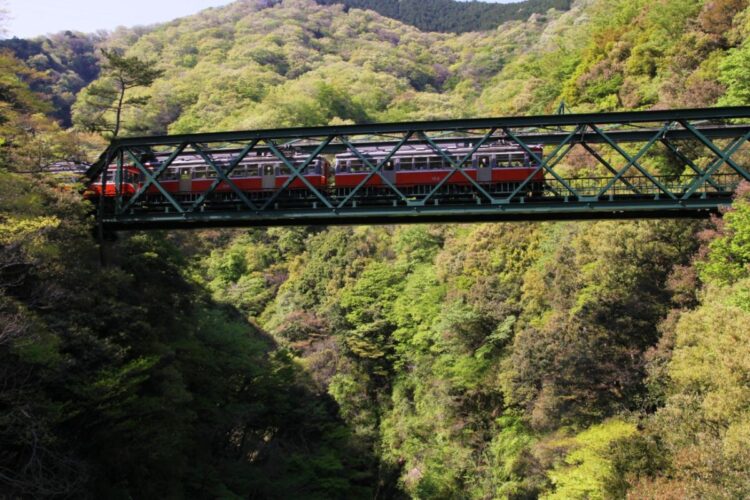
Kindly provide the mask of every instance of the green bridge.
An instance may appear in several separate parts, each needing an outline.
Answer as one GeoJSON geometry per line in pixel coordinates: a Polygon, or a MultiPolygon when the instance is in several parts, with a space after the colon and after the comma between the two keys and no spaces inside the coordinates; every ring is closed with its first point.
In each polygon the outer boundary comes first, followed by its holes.
{"type": "Polygon", "coordinates": [[[98,196],[98,220],[104,230],[254,226],[599,219],[705,217],[731,202],[736,187],[744,180],[750,182],[748,140],[750,136],[750,107],[716,108],[492,118],[280,129],[115,139],[85,175],[105,196],[98,196]],[[519,176],[503,183],[483,179],[482,167],[500,169],[502,155],[498,153],[491,166],[477,163],[478,156],[496,149],[508,157],[507,168],[519,176]],[[342,157],[353,159],[359,176],[356,184],[345,189],[335,183],[342,157]],[[397,158],[409,158],[412,175],[424,167],[434,174],[429,182],[401,182],[397,158]],[[261,183],[259,190],[242,187],[240,171],[261,183]],[[315,165],[327,165],[327,170],[312,172],[315,165]]]}

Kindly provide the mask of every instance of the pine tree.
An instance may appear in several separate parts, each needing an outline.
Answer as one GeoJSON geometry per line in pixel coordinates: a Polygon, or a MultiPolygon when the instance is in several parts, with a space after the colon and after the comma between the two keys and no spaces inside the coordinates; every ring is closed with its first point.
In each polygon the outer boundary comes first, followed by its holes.
{"type": "Polygon", "coordinates": [[[108,133],[117,138],[121,130],[124,110],[128,107],[136,107],[145,105],[148,101],[148,96],[126,97],[128,91],[140,87],[149,87],[157,79],[163,75],[163,70],[156,69],[152,62],[144,61],[136,57],[127,57],[115,50],[102,49],[102,54],[106,60],[103,66],[103,78],[88,87],[85,91],[84,98],[77,110],[78,123],[87,130],[108,133]]]}

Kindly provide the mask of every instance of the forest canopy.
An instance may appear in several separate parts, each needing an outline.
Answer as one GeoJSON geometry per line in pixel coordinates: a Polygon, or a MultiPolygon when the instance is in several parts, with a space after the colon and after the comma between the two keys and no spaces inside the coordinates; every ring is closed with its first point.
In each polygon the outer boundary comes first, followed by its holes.
{"type": "Polygon", "coordinates": [[[386,17],[414,26],[423,31],[430,31],[459,33],[494,29],[505,22],[517,20],[524,20],[535,14],[546,14],[549,9],[566,10],[570,8],[571,0],[525,0],[507,3],[495,3],[480,1],[433,0],[316,0],[319,4],[326,5],[342,4],[349,8],[354,8],[372,10],[386,17]]]}

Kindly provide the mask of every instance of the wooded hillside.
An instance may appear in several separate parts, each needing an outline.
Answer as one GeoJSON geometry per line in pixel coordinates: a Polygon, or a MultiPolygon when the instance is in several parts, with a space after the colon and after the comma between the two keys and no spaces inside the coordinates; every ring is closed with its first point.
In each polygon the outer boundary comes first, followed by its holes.
{"type": "MultiPolygon", "coordinates": [[[[84,201],[46,178],[22,175],[46,162],[101,149],[102,138],[56,125],[49,96],[34,94],[45,70],[5,54],[0,59],[0,193],[0,485],[14,496],[171,496],[289,498],[737,498],[750,497],[750,364],[750,189],[745,185],[725,217],[711,221],[643,221],[272,229],[123,235],[112,249],[113,263],[100,269],[84,201]]],[[[750,103],[750,8],[745,0],[575,0],[567,11],[508,22],[495,30],[463,34],[427,33],[373,12],[305,0],[245,1],[145,30],[120,30],[100,44],[150,62],[163,73],[152,86],[133,93],[151,100],[125,115],[124,133],[164,133],[551,112],[563,101],[576,112],[750,103]]],[[[87,95],[107,81],[99,77],[77,94],[72,123],[84,123],[87,95]]],[[[643,161],[668,163],[659,153],[643,161]]]]}
{"type": "Polygon", "coordinates": [[[372,10],[386,17],[414,26],[423,31],[431,31],[460,33],[474,31],[491,30],[508,21],[525,20],[534,14],[545,15],[551,8],[563,11],[570,7],[571,0],[527,0],[509,3],[495,3],[479,1],[432,0],[316,0],[319,4],[326,5],[342,4],[348,8],[354,8],[372,10]]]}

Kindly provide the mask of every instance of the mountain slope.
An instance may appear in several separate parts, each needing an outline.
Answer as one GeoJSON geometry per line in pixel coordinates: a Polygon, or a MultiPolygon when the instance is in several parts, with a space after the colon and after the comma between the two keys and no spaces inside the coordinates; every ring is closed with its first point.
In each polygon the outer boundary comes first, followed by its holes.
{"type": "Polygon", "coordinates": [[[478,1],[464,2],[453,0],[316,0],[319,4],[326,5],[344,4],[347,8],[369,9],[377,12],[384,16],[412,25],[423,31],[431,31],[461,33],[471,31],[491,30],[506,22],[516,20],[525,20],[534,14],[544,14],[551,9],[563,11],[570,8],[571,0],[528,0],[510,3],[493,3],[478,1]]]}
{"type": "Polygon", "coordinates": [[[53,117],[59,119],[64,126],[71,126],[71,107],[79,91],[99,76],[99,63],[95,52],[98,45],[103,41],[102,37],[67,31],[46,37],[40,37],[30,40],[14,38],[0,41],[0,50],[8,50],[35,70],[44,74],[45,78],[37,79],[32,85],[33,90],[51,97],[54,108],[53,117]]]}
{"type": "Polygon", "coordinates": [[[139,128],[154,132],[174,132],[350,122],[392,121],[435,117],[466,116],[473,114],[477,96],[504,66],[544,38],[546,30],[564,17],[568,25],[581,11],[575,10],[562,14],[553,12],[546,20],[513,21],[497,30],[456,35],[425,32],[370,11],[354,9],[345,12],[342,6],[322,6],[308,0],[287,0],[277,3],[247,0],[171,22],[139,37],[135,43],[111,42],[165,70],[165,76],[152,87],[153,105],[128,117],[139,128]]]}
{"type": "Polygon", "coordinates": [[[508,22],[495,30],[460,34],[425,33],[371,11],[319,5],[309,0],[246,0],[158,26],[146,33],[122,34],[107,43],[151,62],[166,72],[147,93],[153,96],[150,107],[132,112],[125,118],[140,133],[186,132],[269,127],[553,112],[562,99],[576,111],[698,106],[742,102],[746,84],[739,74],[747,53],[744,0],[705,3],[697,0],[666,0],[655,6],[644,1],[576,0],[564,14],[553,10],[546,18],[508,22]]]}

